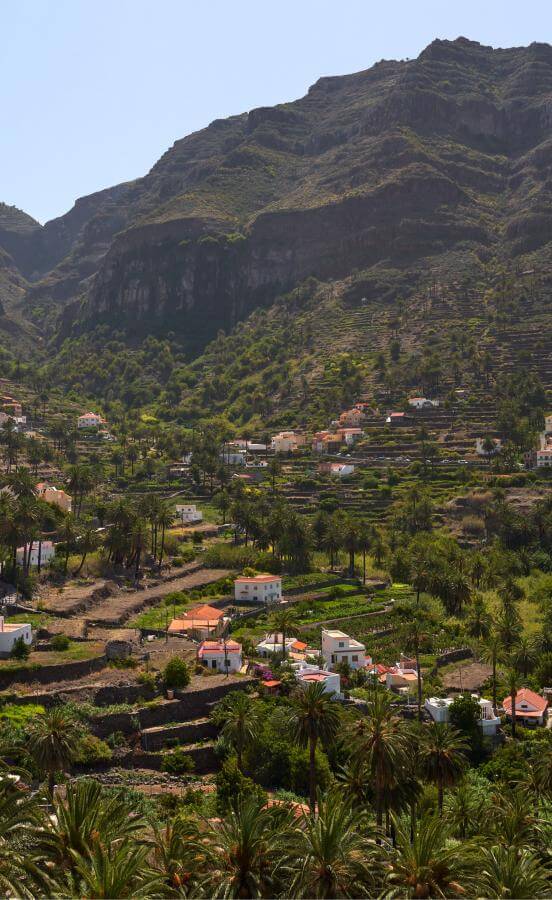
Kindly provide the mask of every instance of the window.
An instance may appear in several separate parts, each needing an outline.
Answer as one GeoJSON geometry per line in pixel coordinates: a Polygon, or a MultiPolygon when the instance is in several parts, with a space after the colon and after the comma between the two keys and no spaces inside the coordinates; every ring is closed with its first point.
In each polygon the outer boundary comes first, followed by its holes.
{"type": "Polygon", "coordinates": [[[340,641],[338,643],[339,648],[343,648],[344,646],[344,642],[340,641]]]}
{"type": "Polygon", "coordinates": [[[215,659],[213,660],[212,661],[212,668],[215,669],[216,669],[217,665],[217,661],[215,659]]]}
{"type": "Polygon", "coordinates": [[[352,658],[352,662],[358,662],[358,655],[352,655],[351,660],[352,658]]]}
{"type": "Polygon", "coordinates": [[[331,654],[331,662],[334,663],[336,662],[336,658],[335,654],[331,654]]]}

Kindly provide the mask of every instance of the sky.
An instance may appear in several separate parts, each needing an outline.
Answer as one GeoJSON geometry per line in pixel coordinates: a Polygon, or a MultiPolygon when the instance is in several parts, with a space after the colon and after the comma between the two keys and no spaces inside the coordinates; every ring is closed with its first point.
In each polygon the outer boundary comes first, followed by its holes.
{"type": "Polygon", "coordinates": [[[552,0],[287,0],[0,0],[0,102],[4,124],[0,144],[0,200],[18,206],[43,223],[67,211],[78,197],[144,174],[174,141],[207,125],[211,120],[300,97],[319,77],[363,70],[379,60],[413,58],[434,38],[453,39],[461,35],[496,47],[519,46],[535,41],[552,42],[552,0]]]}

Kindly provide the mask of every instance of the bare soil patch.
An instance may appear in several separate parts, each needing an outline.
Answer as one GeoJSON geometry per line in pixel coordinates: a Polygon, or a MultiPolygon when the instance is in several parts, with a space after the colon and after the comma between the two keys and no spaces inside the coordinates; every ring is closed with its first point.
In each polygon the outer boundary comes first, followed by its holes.
{"type": "Polygon", "coordinates": [[[471,691],[479,690],[492,674],[492,666],[478,662],[469,662],[467,661],[451,664],[442,670],[443,685],[446,689],[460,691],[464,690],[471,691]]]}

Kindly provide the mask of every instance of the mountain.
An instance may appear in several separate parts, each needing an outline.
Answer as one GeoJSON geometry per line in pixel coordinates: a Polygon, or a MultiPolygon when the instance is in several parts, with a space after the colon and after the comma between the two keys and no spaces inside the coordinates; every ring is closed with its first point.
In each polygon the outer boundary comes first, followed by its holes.
{"type": "Polygon", "coordinates": [[[363,72],[318,80],[300,100],[220,120],[174,144],[145,177],[81,198],[70,212],[42,227],[20,212],[0,217],[0,243],[27,284],[16,308],[59,344],[65,338],[92,335],[103,325],[127,346],[137,347],[146,335],[169,336],[190,358],[198,356],[221,329],[230,333],[256,309],[264,309],[311,277],[329,288],[324,295],[349,304],[379,302],[387,309],[414,295],[424,281],[442,284],[472,278],[514,271],[548,265],[552,230],[552,47],[546,44],[496,50],[459,37],[456,41],[435,40],[413,61],[382,61],[363,72]]]}

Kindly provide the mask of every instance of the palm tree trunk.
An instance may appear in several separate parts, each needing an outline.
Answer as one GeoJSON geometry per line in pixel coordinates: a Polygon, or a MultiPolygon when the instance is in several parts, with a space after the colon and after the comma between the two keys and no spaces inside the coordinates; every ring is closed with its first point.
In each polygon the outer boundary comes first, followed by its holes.
{"type": "Polygon", "coordinates": [[[363,585],[367,584],[366,583],[366,549],[363,549],[363,585]]]}
{"type": "Polygon", "coordinates": [[[48,789],[50,797],[53,799],[55,786],[55,775],[52,771],[48,775],[48,789]]]}
{"type": "Polygon", "coordinates": [[[417,671],[417,693],[418,707],[417,718],[420,723],[422,719],[422,682],[420,666],[419,655],[419,642],[417,638],[415,648],[415,655],[417,671]]]}
{"type": "Polygon", "coordinates": [[[309,746],[309,803],[311,814],[315,815],[316,797],[316,756],[315,758],[317,738],[315,736],[311,736],[309,746]]]}
{"type": "Polygon", "coordinates": [[[74,575],[75,577],[79,575],[83,567],[88,554],[86,551],[82,556],[80,563],[77,569],[75,570],[74,575]]]}
{"type": "Polygon", "coordinates": [[[442,818],[443,812],[443,808],[444,790],[442,777],[439,777],[438,784],[438,803],[439,817],[442,818]]]}

